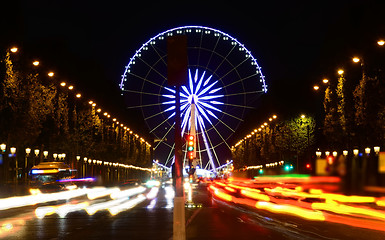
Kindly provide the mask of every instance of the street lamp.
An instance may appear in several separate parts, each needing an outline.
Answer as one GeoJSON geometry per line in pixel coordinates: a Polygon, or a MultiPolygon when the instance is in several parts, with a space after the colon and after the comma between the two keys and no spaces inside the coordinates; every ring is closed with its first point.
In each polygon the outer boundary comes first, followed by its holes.
{"type": "Polygon", "coordinates": [[[55,152],[53,155],[55,162],[58,156],[57,152],[56,154],[55,152]]]}
{"type": "Polygon", "coordinates": [[[13,47],[9,50],[13,53],[15,53],[19,50],[18,49],[17,47],[13,47]]]}
{"type": "Polygon", "coordinates": [[[340,75],[342,75],[344,72],[344,70],[340,69],[336,72],[340,75]]]}
{"type": "Polygon", "coordinates": [[[324,84],[326,84],[330,81],[326,78],[325,78],[322,80],[324,84]]]}
{"type": "Polygon", "coordinates": [[[0,143],[0,148],[2,152],[5,152],[6,148],[6,144],[2,143],[1,145],[0,143]]]}
{"type": "Polygon", "coordinates": [[[27,175],[28,163],[28,157],[31,152],[31,148],[26,148],[25,151],[26,153],[24,167],[24,176],[25,180],[27,179],[27,175]]]}
{"type": "Polygon", "coordinates": [[[359,150],[357,149],[353,149],[353,153],[356,157],[359,153],[359,150]]]}
{"type": "Polygon", "coordinates": [[[44,158],[47,159],[48,155],[48,151],[43,151],[44,158]]]}
{"type": "Polygon", "coordinates": [[[316,151],[316,155],[319,159],[321,156],[322,152],[318,150],[316,151]]]}
{"type": "Polygon", "coordinates": [[[352,60],[354,63],[357,63],[361,61],[361,59],[357,57],[353,57],[352,60]]]}
{"type": "MultiPolygon", "coordinates": [[[[15,181],[17,182],[18,174],[18,162],[16,157],[15,162],[15,171],[16,177],[15,181]]],[[[14,156],[16,152],[16,148],[15,147],[11,147],[10,150],[10,151],[12,155],[13,156],[14,156]]]]}
{"type": "Polygon", "coordinates": [[[377,43],[379,46],[383,46],[385,43],[385,41],[384,40],[381,40],[377,41],[377,43]]]}
{"type": "Polygon", "coordinates": [[[377,154],[379,154],[380,151],[380,147],[379,146],[375,146],[374,148],[374,152],[377,154]]]}
{"type": "Polygon", "coordinates": [[[343,155],[346,157],[348,154],[348,150],[343,150],[343,155]]]}
{"type": "Polygon", "coordinates": [[[365,152],[368,156],[370,154],[371,150],[368,146],[366,149],[365,147],[365,152]]]}
{"type": "Polygon", "coordinates": [[[12,147],[11,146],[10,151],[13,156],[16,152],[16,148],[15,147],[12,147]]]}
{"type": "Polygon", "coordinates": [[[338,153],[336,152],[338,151],[333,151],[332,154],[335,158],[336,157],[338,153]]]}

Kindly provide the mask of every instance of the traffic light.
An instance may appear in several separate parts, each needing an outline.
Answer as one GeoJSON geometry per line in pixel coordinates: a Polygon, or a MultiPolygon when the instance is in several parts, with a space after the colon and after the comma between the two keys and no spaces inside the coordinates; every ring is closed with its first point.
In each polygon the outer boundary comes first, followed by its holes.
{"type": "Polygon", "coordinates": [[[187,138],[187,149],[188,157],[191,161],[192,160],[195,158],[195,147],[194,149],[195,143],[195,137],[192,135],[188,135],[187,138]]]}

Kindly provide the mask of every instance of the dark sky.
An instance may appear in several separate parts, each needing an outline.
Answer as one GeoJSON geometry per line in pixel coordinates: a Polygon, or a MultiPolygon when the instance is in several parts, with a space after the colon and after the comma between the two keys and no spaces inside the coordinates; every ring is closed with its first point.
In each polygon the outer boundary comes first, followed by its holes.
{"type": "Polygon", "coordinates": [[[346,64],[352,55],[374,45],[378,38],[384,35],[385,5],[372,1],[273,1],[179,1],[180,3],[173,1],[52,1],[15,1],[6,6],[1,6],[1,48],[11,44],[18,44],[26,56],[40,58],[45,67],[55,70],[61,78],[71,81],[83,91],[94,98],[107,109],[130,122],[135,127],[143,131],[143,124],[138,124],[125,114],[118,87],[122,73],[130,58],[143,43],[158,33],[174,27],[189,25],[200,25],[215,28],[227,33],[239,40],[253,53],[262,69],[270,90],[259,108],[252,112],[245,124],[244,129],[253,124],[252,120],[256,114],[261,118],[264,112],[294,112],[307,111],[319,106],[310,87],[324,77],[333,77],[337,66],[346,64]]]}

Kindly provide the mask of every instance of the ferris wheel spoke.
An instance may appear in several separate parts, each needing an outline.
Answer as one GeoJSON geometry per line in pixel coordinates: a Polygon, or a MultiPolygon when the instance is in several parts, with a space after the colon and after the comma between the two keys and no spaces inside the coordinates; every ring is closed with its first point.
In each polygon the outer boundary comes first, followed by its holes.
{"type": "Polygon", "coordinates": [[[203,36],[203,32],[202,30],[200,36],[199,51],[198,49],[197,63],[199,66],[200,58],[201,51],[203,36]]]}
{"type": "Polygon", "coordinates": [[[228,97],[231,96],[245,95],[258,93],[262,93],[265,91],[261,90],[259,91],[257,91],[243,92],[230,94],[224,95],[228,97]]]}
{"type": "Polygon", "coordinates": [[[170,147],[170,146],[167,142],[163,141],[167,138],[166,137],[173,128],[174,128],[175,124],[175,123],[170,127],[169,127],[168,131],[163,135],[161,139],[155,147],[154,149],[157,149],[160,144],[162,143],[170,147]]]}
{"type": "Polygon", "coordinates": [[[203,125],[202,126],[203,119],[200,117],[198,117],[198,121],[202,130],[202,136],[204,144],[206,148],[207,154],[208,154],[209,160],[212,166],[212,168],[216,173],[216,170],[213,158],[210,147],[208,140],[209,139],[208,136],[206,136],[203,125]]]}
{"type": "Polygon", "coordinates": [[[189,121],[189,116],[191,109],[189,108],[187,108],[185,112],[185,113],[182,114],[183,118],[182,122],[181,126],[182,124],[182,133],[185,132],[185,129],[187,125],[188,119],[189,121]]]}
{"type": "Polygon", "coordinates": [[[165,165],[168,165],[166,164],[170,161],[168,160],[171,160],[171,165],[172,165],[175,159],[175,154],[173,157],[172,153],[174,152],[175,144],[176,143],[174,143],[171,148],[167,157],[165,165]]]}
{"type": "Polygon", "coordinates": [[[223,112],[221,110],[202,101],[201,101],[197,103],[203,106],[201,107],[204,107],[209,108],[218,112],[223,112]]]}
{"type": "MultiPolygon", "coordinates": [[[[221,123],[225,126],[230,130],[233,132],[235,132],[235,130],[233,129],[224,122],[214,114],[210,111],[206,109],[203,107],[203,109],[205,109],[209,114],[215,118],[221,123]]],[[[217,131],[217,128],[216,130],[213,124],[214,129],[217,131]]],[[[219,108],[218,111],[220,111],[219,108]]],[[[208,106],[210,106],[209,104],[208,106]]],[[[219,132],[218,133],[219,135],[219,132]]],[[[226,144],[227,146],[227,143],[226,144]]]]}
{"type": "Polygon", "coordinates": [[[211,124],[212,124],[211,120],[209,118],[205,112],[206,111],[202,109],[204,108],[202,108],[198,105],[196,105],[198,110],[200,114],[202,114],[207,121],[211,124]]]}
{"type": "Polygon", "coordinates": [[[199,98],[202,100],[206,100],[213,99],[217,98],[224,97],[224,95],[208,95],[210,96],[204,96],[199,98]]]}
{"type": "Polygon", "coordinates": [[[235,66],[222,76],[219,80],[223,79],[224,78],[229,74],[235,70],[235,72],[238,67],[239,67],[249,59],[249,57],[245,59],[237,65],[235,66]]]}
{"type": "Polygon", "coordinates": [[[151,115],[145,118],[144,119],[144,120],[148,120],[152,118],[162,114],[164,112],[158,112],[158,113],[151,115]]]}
{"type": "MultiPolygon", "coordinates": [[[[158,106],[165,104],[166,103],[156,103],[152,104],[148,104],[144,105],[136,106],[125,107],[128,109],[137,108],[141,107],[144,108],[158,106]]],[[[171,100],[170,102],[172,102],[171,100]]],[[[175,101],[174,102],[175,104],[175,101]]]]}
{"type": "MultiPolygon", "coordinates": [[[[150,133],[151,133],[157,129],[159,127],[168,121],[168,119],[169,119],[175,115],[175,112],[173,113],[167,118],[160,123],[154,128],[151,130],[150,129],[150,133]]],[[[154,116],[153,114],[152,118],[154,116]]],[[[154,114],[157,115],[158,115],[158,114],[154,114]]],[[[160,114],[162,113],[158,113],[160,114]]]]}
{"type": "Polygon", "coordinates": [[[215,101],[209,101],[213,104],[221,104],[225,106],[228,106],[242,108],[252,109],[254,108],[246,105],[231,104],[229,103],[219,103],[215,101]]]}
{"type": "Polygon", "coordinates": [[[223,87],[226,88],[232,85],[236,84],[240,82],[242,82],[252,77],[258,76],[258,74],[256,73],[253,74],[248,76],[240,79],[236,81],[233,81],[223,87]]]}
{"type": "Polygon", "coordinates": [[[200,79],[196,88],[195,94],[197,94],[199,91],[203,81],[206,71],[204,71],[201,78],[200,79]]]}
{"type": "Polygon", "coordinates": [[[165,96],[160,94],[154,93],[145,92],[133,90],[122,90],[123,92],[134,93],[146,95],[157,96],[165,96]]]}
{"type": "Polygon", "coordinates": [[[222,60],[219,64],[214,71],[215,72],[220,68],[225,61],[229,62],[227,61],[229,60],[227,60],[230,55],[236,47],[236,45],[233,45],[233,46],[229,51],[226,56],[222,57],[222,60]]]}
{"type": "MultiPolygon", "coordinates": [[[[152,84],[158,87],[163,88],[164,88],[164,86],[155,82],[151,81],[144,77],[138,75],[136,74],[131,73],[133,72],[129,72],[129,76],[130,75],[136,78],[140,79],[144,81],[152,84]]],[[[123,91],[125,91],[124,89],[123,91]]]]}
{"type": "Polygon", "coordinates": [[[165,76],[156,69],[151,65],[148,63],[143,59],[139,57],[138,57],[149,69],[149,71],[147,72],[153,71],[163,78],[163,80],[167,80],[167,77],[165,76]]]}
{"type": "Polygon", "coordinates": [[[164,57],[161,56],[161,55],[156,48],[154,44],[150,44],[152,48],[164,64],[166,67],[167,65],[166,61],[164,61],[164,57]]]}
{"type": "Polygon", "coordinates": [[[221,35],[218,35],[217,41],[216,42],[211,52],[210,56],[206,65],[205,69],[207,69],[211,61],[212,57],[215,52],[215,50],[218,44],[221,37],[221,35]]]}
{"type": "MultiPolygon", "coordinates": [[[[223,112],[223,114],[231,117],[240,121],[242,121],[244,120],[233,115],[228,113],[225,111],[221,111],[222,114],[223,112]]],[[[203,109],[205,108],[199,108],[199,111],[204,113],[203,109]]],[[[223,105],[228,105],[232,106],[229,104],[225,104],[223,105]]],[[[208,115],[204,115],[206,119],[206,117],[208,115]]],[[[202,102],[199,102],[200,105],[202,102]]],[[[237,105],[241,107],[243,106],[237,105]]]]}
{"type": "Polygon", "coordinates": [[[205,88],[196,95],[199,97],[204,94],[209,90],[217,83],[218,83],[218,80],[214,82],[205,88]]]}
{"type": "Polygon", "coordinates": [[[163,88],[169,91],[174,94],[176,93],[176,90],[166,87],[163,88]]]}

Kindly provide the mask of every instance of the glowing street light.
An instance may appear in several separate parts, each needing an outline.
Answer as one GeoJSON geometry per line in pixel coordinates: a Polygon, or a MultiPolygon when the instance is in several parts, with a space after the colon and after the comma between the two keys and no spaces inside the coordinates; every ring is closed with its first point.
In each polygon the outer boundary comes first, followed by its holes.
{"type": "Polygon", "coordinates": [[[336,72],[340,75],[342,75],[344,72],[344,70],[340,69],[336,72]]]}
{"type": "Polygon", "coordinates": [[[49,77],[53,77],[54,76],[54,72],[50,71],[52,72],[50,72],[47,74],[49,77]]]}
{"type": "Polygon", "coordinates": [[[35,66],[39,66],[40,62],[36,60],[35,62],[34,60],[32,64],[35,66]]]}
{"type": "Polygon", "coordinates": [[[31,152],[31,148],[26,148],[25,150],[26,152],[26,154],[28,157],[31,152]]]}
{"type": "Polygon", "coordinates": [[[10,150],[11,154],[15,154],[16,152],[16,148],[15,147],[11,147],[10,150]]]}
{"type": "Polygon", "coordinates": [[[317,91],[318,89],[319,91],[319,86],[318,85],[314,85],[313,88],[313,89],[317,91]]]}
{"type": "Polygon", "coordinates": [[[77,98],[81,98],[81,94],[79,93],[77,93],[76,96],[77,98]]]}
{"type": "Polygon", "coordinates": [[[359,153],[359,150],[357,149],[353,149],[353,153],[356,157],[359,153]]]}
{"type": "Polygon", "coordinates": [[[5,152],[6,148],[6,144],[5,143],[1,143],[3,144],[0,144],[0,148],[2,152],[5,152]]]}
{"type": "Polygon", "coordinates": [[[353,57],[352,60],[354,63],[357,63],[361,61],[361,59],[357,57],[353,57]]]}
{"type": "Polygon", "coordinates": [[[380,147],[379,146],[376,146],[374,147],[374,151],[377,155],[380,151],[380,147]]]}
{"type": "Polygon", "coordinates": [[[322,80],[324,84],[326,84],[330,81],[326,78],[325,78],[322,80]]]}
{"type": "Polygon", "coordinates": [[[371,150],[368,146],[366,149],[365,147],[365,152],[368,156],[370,154],[371,150]]]}
{"type": "Polygon", "coordinates": [[[384,40],[381,40],[377,41],[377,43],[379,46],[383,46],[385,43],[385,41],[384,40]]]}
{"type": "Polygon", "coordinates": [[[14,53],[18,52],[18,48],[17,47],[13,47],[9,50],[13,53],[14,53]]]}

